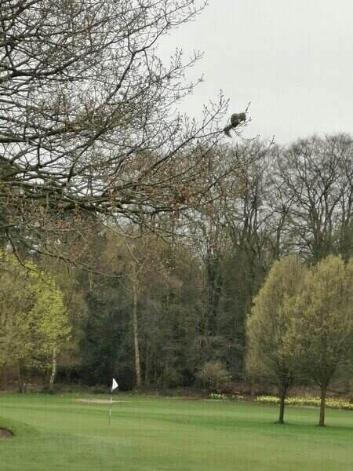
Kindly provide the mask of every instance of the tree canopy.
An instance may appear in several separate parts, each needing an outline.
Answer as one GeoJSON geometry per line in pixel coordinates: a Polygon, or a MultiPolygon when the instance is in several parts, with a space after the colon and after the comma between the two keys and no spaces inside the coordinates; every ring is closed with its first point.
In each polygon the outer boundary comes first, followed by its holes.
{"type": "Polygon", "coordinates": [[[21,390],[23,388],[25,371],[31,368],[47,369],[52,365],[53,355],[56,356],[69,337],[70,331],[70,326],[61,291],[57,288],[53,279],[39,270],[33,263],[27,262],[25,266],[20,265],[14,256],[1,252],[0,257],[0,307],[0,320],[1,324],[0,335],[0,366],[18,369],[21,390]]]}
{"type": "Polygon", "coordinates": [[[247,368],[250,375],[258,379],[275,383],[278,387],[281,401],[279,424],[284,422],[284,401],[288,390],[294,381],[296,368],[292,353],[288,348],[287,341],[288,333],[291,327],[294,312],[292,306],[305,273],[305,268],[297,257],[291,256],[274,263],[263,286],[254,300],[254,304],[247,325],[247,368]]]}
{"type": "Polygon", "coordinates": [[[295,309],[295,316],[289,336],[287,347],[294,357],[295,361],[305,375],[319,385],[321,393],[321,403],[319,425],[323,426],[325,422],[325,402],[327,389],[336,374],[340,372],[346,375],[350,373],[350,368],[346,369],[352,363],[353,327],[353,259],[346,265],[340,257],[329,256],[308,271],[303,284],[297,295],[295,309]]]}

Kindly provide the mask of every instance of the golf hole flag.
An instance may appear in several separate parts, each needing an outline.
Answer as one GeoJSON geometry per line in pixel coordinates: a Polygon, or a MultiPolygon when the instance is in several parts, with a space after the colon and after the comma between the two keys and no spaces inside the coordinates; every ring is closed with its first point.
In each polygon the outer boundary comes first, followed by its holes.
{"type": "Polygon", "coordinates": [[[113,377],[111,391],[113,391],[119,387],[117,382],[113,377]]]}

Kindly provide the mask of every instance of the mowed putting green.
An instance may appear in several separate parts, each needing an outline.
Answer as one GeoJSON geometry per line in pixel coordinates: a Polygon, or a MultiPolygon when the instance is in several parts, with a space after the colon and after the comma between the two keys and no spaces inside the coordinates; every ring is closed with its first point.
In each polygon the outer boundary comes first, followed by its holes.
{"type": "MultiPolygon", "coordinates": [[[[273,423],[277,415],[277,407],[234,401],[193,400],[156,398],[118,394],[114,399],[122,401],[114,404],[112,422],[108,425],[108,409],[105,403],[77,402],[80,396],[74,395],[55,396],[35,395],[0,395],[0,426],[12,429],[17,435],[13,438],[0,440],[0,471],[88,471],[129,470],[149,471],[168,470],[192,471],[219,470],[224,471],[269,470],[294,471],[353,470],[353,412],[332,410],[327,411],[327,428],[317,428],[318,408],[288,408],[286,416],[289,424],[282,426],[273,423]]],[[[84,396],[85,400],[94,396],[84,396]]]]}

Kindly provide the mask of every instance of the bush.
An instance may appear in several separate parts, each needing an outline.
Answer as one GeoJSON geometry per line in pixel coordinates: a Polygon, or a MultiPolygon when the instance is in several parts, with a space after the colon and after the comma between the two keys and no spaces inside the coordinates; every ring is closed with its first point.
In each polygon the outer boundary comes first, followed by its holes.
{"type": "Polygon", "coordinates": [[[198,372],[196,376],[201,385],[206,388],[209,392],[222,393],[229,385],[231,377],[228,371],[220,361],[211,361],[204,364],[203,366],[198,372]]]}

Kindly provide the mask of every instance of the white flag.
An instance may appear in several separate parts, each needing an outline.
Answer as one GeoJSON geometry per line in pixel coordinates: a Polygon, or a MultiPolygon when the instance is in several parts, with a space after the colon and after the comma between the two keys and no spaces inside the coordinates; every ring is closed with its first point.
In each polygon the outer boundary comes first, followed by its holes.
{"type": "Polygon", "coordinates": [[[112,386],[111,390],[114,391],[117,387],[118,389],[118,384],[116,380],[113,378],[112,382],[112,386]]]}

